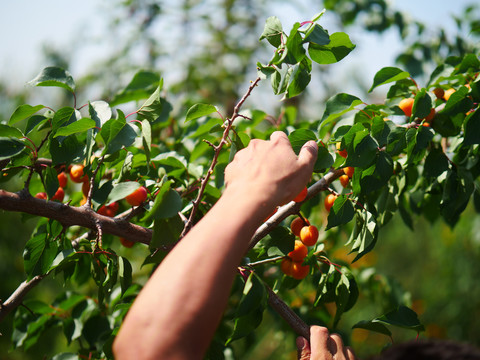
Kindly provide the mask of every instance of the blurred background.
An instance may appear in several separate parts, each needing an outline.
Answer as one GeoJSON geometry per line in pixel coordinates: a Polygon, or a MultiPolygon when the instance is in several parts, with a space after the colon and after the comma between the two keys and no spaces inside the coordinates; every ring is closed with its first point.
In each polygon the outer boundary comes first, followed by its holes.
{"type": "MultiPolygon", "coordinates": [[[[338,92],[350,93],[368,102],[383,101],[386,89],[380,88],[369,94],[374,74],[384,66],[397,66],[406,70],[424,87],[439,58],[478,50],[480,10],[474,1],[460,0],[453,1],[313,0],[184,0],[148,1],[86,0],[76,3],[57,0],[34,1],[19,0],[0,3],[0,33],[2,48],[0,55],[0,122],[7,122],[14,109],[21,103],[42,104],[57,108],[70,99],[61,90],[29,87],[26,83],[47,66],[59,66],[69,70],[76,82],[78,103],[84,103],[90,100],[109,100],[126,85],[140,68],[161,73],[169,99],[174,106],[174,116],[185,114],[187,102],[200,101],[215,104],[228,113],[256,74],[256,62],[267,63],[272,55],[266,44],[258,41],[267,16],[278,16],[286,30],[295,22],[309,20],[324,8],[328,10],[319,23],[331,32],[346,31],[357,47],[350,56],[333,66],[317,66],[307,92],[294,100],[302,118],[320,118],[327,98],[338,92]]],[[[396,287],[408,290],[413,306],[426,326],[426,336],[457,339],[480,345],[480,287],[477,282],[480,275],[480,218],[470,208],[453,230],[441,222],[431,223],[422,218],[414,219],[414,231],[408,229],[398,217],[382,229],[376,250],[359,267],[357,276],[367,276],[366,266],[372,266],[386,279],[393,279],[384,291],[394,295],[396,287]]],[[[24,278],[22,255],[23,248],[35,224],[34,220],[24,219],[19,215],[1,212],[0,222],[0,299],[6,299],[24,278]]],[[[13,317],[11,314],[0,326],[0,359],[36,359],[39,353],[56,353],[67,344],[58,341],[60,329],[52,329],[52,334],[27,352],[9,352],[13,317]]],[[[294,339],[279,339],[270,325],[272,320],[267,316],[258,331],[264,339],[250,359],[278,359],[286,341],[293,343],[294,339]]],[[[354,329],[350,341],[360,354],[372,354],[388,342],[385,336],[354,329]]],[[[271,92],[269,84],[264,82],[246,106],[259,108],[275,116],[282,104],[271,92]]],[[[345,329],[360,320],[378,316],[369,305],[376,294],[365,294],[349,315],[345,329]]],[[[60,284],[49,278],[31,294],[49,299],[60,284]]],[[[16,184],[2,183],[1,187],[15,189],[16,184]]],[[[144,255],[144,250],[136,246],[131,251],[144,255]]],[[[348,258],[339,249],[338,258],[348,258]]]]}

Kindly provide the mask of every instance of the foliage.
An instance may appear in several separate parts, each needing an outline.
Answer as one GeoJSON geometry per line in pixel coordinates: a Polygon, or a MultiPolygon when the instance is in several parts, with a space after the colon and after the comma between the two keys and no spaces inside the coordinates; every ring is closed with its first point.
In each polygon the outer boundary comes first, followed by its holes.
{"type": "MultiPolygon", "coordinates": [[[[269,17],[259,38],[275,48],[269,62],[257,62],[258,76],[238,104],[225,107],[229,113],[222,113],[221,102],[191,102],[176,116],[169,94],[159,74],[143,70],[136,73],[126,87],[108,101],[96,100],[77,106],[78,87],[72,75],[61,67],[47,67],[29,85],[58,87],[72,95],[73,104],[57,108],[41,104],[21,104],[0,127],[1,209],[22,212],[24,218],[36,221],[23,251],[26,286],[42,286],[44,280],[52,277],[63,286],[50,301],[32,296],[4,301],[0,320],[14,309],[12,346],[28,350],[38,344],[54,326],[61,329],[70,350],[53,358],[75,358],[76,354],[90,358],[111,358],[111,343],[124,317],[150,270],[160,263],[173,244],[212,207],[221,195],[224,167],[252,138],[267,139],[273,130],[286,131],[296,152],[307,140],[316,140],[321,147],[306,202],[284,205],[257,231],[233,288],[229,306],[207,356],[213,359],[222,358],[232,350],[238,358],[252,351],[252,339],[267,313],[270,288],[308,323],[322,323],[336,329],[364,293],[379,297],[375,316],[359,320],[353,327],[392,336],[392,326],[419,332],[424,330],[405,292],[370,268],[361,271],[357,266],[368,257],[379,241],[379,233],[398,212],[406,226],[413,229],[415,216],[423,216],[431,223],[441,220],[453,228],[471,202],[478,211],[479,135],[480,62],[477,54],[462,46],[457,56],[443,57],[423,86],[416,81],[410,66],[382,68],[374,77],[370,90],[388,87],[384,103],[371,103],[347,92],[331,96],[321,118],[299,119],[296,107],[285,104],[278,119],[273,119],[260,109],[243,109],[245,99],[255,95],[257,82],[269,81],[274,94],[286,100],[299,96],[309,86],[315,66],[339,62],[355,48],[345,32],[330,33],[319,24],[323,13],[294,26],[286,32],[277,17],[269,17]],[[292,216],[299,211],[317,226],[324,225],[323,236],[304,261],[312,268],[305,281],[295,280],[280,273],[280,262],[293,248],[294,236],[288,228],[292,216]],[[82,185],[69,182],[62,202],[51,201],[59,186],[57,175],[75,164],[84,164],[90,190],[82,192],[82,185]],[[139,207],[130,207],[123,199],[141,185],[147,187],[148,200],[139,207]],[[407,118],[397,104],[408,96],[414,98],[412,115],[407,118]],[[356,168],[346,189],[337,180],[346,166],[356,168]],[[114,219],[102,214],[102,206],[118,203],[121,209],[114,219]],[[327,193],[339,195],[329,213],[324,209],[322,200],[327,193]],[[118,236],[139,244],[130,249],[119,246],[118,236]],[[353,257],[338,261],[335,250],[345,248],[353,257]],[[452,88],[456,91],[447,100],[436,92],[452,88]],[[136,103],[137,110],[127,115],[121,108],[136,103]],[[338,154],[336,144],[349,153],[346,159],[338,154]],[[49,201],[34,198],[38,192],[46,192],[49,201]]],[[[289,333],[284,323],[274,320],[275,327],[289,333]]]]}

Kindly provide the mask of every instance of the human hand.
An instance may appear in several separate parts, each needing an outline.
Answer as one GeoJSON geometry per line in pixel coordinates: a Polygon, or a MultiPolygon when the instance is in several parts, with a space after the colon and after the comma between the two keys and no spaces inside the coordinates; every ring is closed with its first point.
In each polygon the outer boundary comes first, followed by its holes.
{"type": "Polygon", "coordinates": [[[349,347],[345,347],[341,338],[338,334],[332,334],[330,335],[327,328],[318,326],[312,326],[310,329],[310,344],[304,337],[297,337],[298,360],[355,360],[356,358],[351,348],[349,347]]]}
{"type": "Polygon", "coordinates": [[[272,207],[285,203],[293,199],[303,189],[310,179],[316,159],[318,150],[317,144],[313,141],[307,142],[302,148],[298,156],[294,152],[285,133],[278,131],[271,134],[269,141],[255,139],[251,140],[248,146],[237,153],[232,161],[225,170],[225,181],[227,190],[232,189],[242,192],[245,196],[260,199],[262,203],[272,207]]]}

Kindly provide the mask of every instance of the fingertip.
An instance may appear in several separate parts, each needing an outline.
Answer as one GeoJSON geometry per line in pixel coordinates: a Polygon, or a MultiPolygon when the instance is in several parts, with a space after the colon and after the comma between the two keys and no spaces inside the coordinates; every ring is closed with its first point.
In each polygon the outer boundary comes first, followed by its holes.
{"type": "Polygon", "coordinates": [[[302,147],[300,151],[298,156],[299,160],[304,161],[307,163],[311,163],[313,166],[313,164],[316,160],[318,153],[318,146],[316,142],[312,140],[305,143],[302,147]]]}

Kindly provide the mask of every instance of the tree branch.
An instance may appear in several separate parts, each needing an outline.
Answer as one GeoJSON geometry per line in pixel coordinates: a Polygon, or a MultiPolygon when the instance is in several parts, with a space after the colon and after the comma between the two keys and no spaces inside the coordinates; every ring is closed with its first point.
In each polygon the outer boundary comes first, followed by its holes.
{"type": "Polygon", "coordinates": [[[98,214],[89,208],[81,207],[74,207],[54,201],[47,201],[35,198],[21,191],[17,193],[10,192],[0,189],[0,209],[11,211],[21,212],[44,217],[56,220],[66,227],[77,225],[97,231],[99,224],[104,232],[121,237],[123,237],[131,241],[149,244],[151,240],[152,230],[131,223],[120,218],[112,218],[98,214]]]}
{"type": "Polygon", "coordinates": [[[25,281],[21,283],[19,287],[15,290],[7,300],[0,305],[0,322],[13,310],[20,305],[25,295],[41,281],[46,275],[37,275],[29,281],[25,281]]]}

